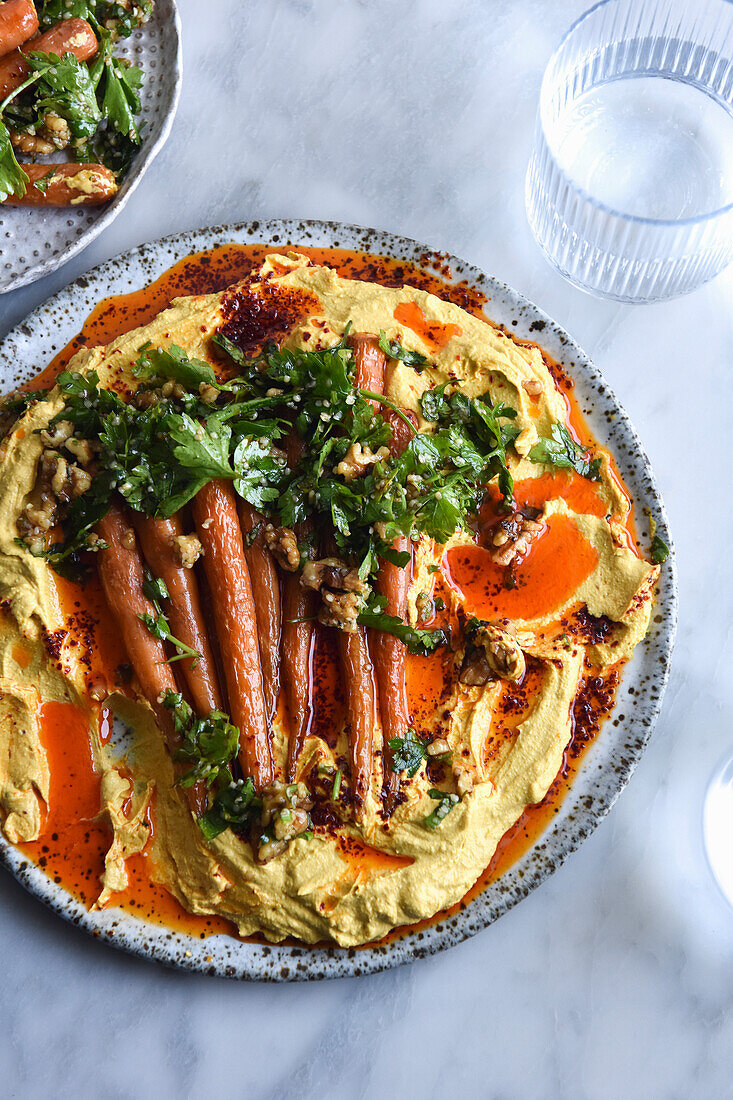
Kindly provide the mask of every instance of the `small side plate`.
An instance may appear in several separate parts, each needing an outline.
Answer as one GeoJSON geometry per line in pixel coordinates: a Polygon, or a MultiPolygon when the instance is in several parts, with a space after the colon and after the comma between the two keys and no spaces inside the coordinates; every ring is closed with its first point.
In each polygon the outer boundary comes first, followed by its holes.
{"type": "Polygon", "coordinates": [[[175,0],[156,0],[154,12],[149,22],[120,43],[116,52],[143,69],[144,81],[141,91],[141,122],[143,143],[115,198],[105,206],[50,209],[0,206],[0,294],[31,283],[65,263],[84,249],[120,214],[152,161],[167,139],[177,109],[182,76],[181,36],[180,19],[175,0]]]}

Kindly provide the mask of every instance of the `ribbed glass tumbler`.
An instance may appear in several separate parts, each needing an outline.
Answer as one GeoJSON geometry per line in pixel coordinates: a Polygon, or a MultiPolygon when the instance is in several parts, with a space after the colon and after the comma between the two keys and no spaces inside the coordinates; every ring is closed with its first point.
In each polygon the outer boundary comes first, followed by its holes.
{"type": "Polygon", "coordinates": [[[550,60],[542,83],[534,146],[526,178],[526,208],[531,229],[550,262],[572,283],[598,296],[631,302],[655,301],[686,293],[715,276],[733,259],[733,2],[724,0],[603,0],[574,23],[550,60]]]}

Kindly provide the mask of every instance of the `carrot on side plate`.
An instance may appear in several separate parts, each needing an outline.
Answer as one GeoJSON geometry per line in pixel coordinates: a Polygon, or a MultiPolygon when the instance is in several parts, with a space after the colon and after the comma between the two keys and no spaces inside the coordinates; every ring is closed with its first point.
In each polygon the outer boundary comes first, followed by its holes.
{"type": "Polygon", "coordinates": [[[252,778],[257,788],[262,789],[273,781],[273,767],[263,691],[256,614],[234,490],[229,482],[215,479],[200,489],[193,501],[194,518],[198,536],[204,548],[204,567],[212,599],[212,608],[228,690],[230,718],[240,731],[240,761],[244,775],[252,778]]]}
{"type": "Polygon", "coordinates": [[[27,52],[51,54],[61,57],[66,53],[71,53],[80,61],[89,61],[98,51],[98,41],[90,24],[82,18],[75,17],[62,21],[25,46],[25,50],[15,49],[0,59],[0,102],[19,87],[31,73],[31,66],[25,56],[27,52]]]}
{"type": "Polygon", "coordinates": [[[58,207],[100,205],[110,201],[119,190],[114,174],[102,164],[65,162],[67,163],[24,163],[20,166],[29,178],[22,195],[10,194],[4,201],[6,205],[41,207],[58,207]]]}
{"type": "Polygon", "coordinates": [[[0,57],[3,57],[25,43],[37,32],[39,25],[38,17],[32,0],[5,0],[0,6],[0,57]]]}

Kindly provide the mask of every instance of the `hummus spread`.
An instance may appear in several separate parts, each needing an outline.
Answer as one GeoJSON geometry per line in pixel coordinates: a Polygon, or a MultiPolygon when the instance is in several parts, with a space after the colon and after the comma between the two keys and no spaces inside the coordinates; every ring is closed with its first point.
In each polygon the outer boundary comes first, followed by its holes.
{"type": "MultiPolygon", "coordinates": [[[[99,375],[100,385],[129,395],[140,383],[132,369],[144,347],[178,348],[222,371],[222,354],[211,338],[219,331],[237,334],[247,354],[255,352],[263,334],[246,330],[255,300],[282,347],[311,350],[336,344],[346,331],[379,334],[426,359],[418,369],[400,356],[388,359],[385,397],[414,416],[421,431],[430,432],[419,397],[444,383],[472,398],[487,394],[516,410],[516,438],[507,455],[518,502],[532,500],[532,509],[503,526],[495,492],[473,531],[456,532],[445,546],[423,537],[416,543],[408,605],[412,626],[441,622],[464,627],[472,616],[489,625],[455,630],[453,647],[408,659],[408,694],[415,730],[428,750],[412,778],[403,771],[400,801],[389,818],[383,814],[381,731],[376,729],[372,783],[360,818],[314,817],[314,828],[266,863],[257,859],[250,844],[229,828],[207,841],[176,781],[175,767],[148,703],[105,664],[93,622],[80,629],[86,589],[63,579],[19,541],[17,521],[32,500],[44,444],[41,432],[64,407],[58,386],[17,418],[0,446],[0,815],[5,835],[13,844],[33,840],[42,833],[49,794],[49,766],[43,738],[43,707],[50,702],[72,703],[88,713],[91,750],[102,780],[100,813],[111,835],[97,905],[111,904],[127,883],[126,860],[146,847],[159,882],[191,913],[224,916],[241,934],[358,946],[458,903],[487,867],[501,838],[529,806],[543,799],[560,769],[571,734],[571,711],[585,675],[625,663],[648,628],[658,567],[638,555],[627,533],[629,504],[607,454],[597,447],[597,481],[529,457],[534,446],[567,420],[567,405],[541,352],[430,293],[341,278],[334,270],[293,253],[270,256],[254,276],[226,292],[178,299],[148,324],[110,343],[78,352],[68,369],[99,375]],[[123,745],[102,735],[100,698],[132,732],[123,745]],[[434,821],[438,786],[453,794],[434,821]],[[500,583],[515,551],[514,589],[500,583]]],[[[349,756],[344,727],[312,724],[298,764],[298,778],[324,777],[329,787],[349,756]]],[[[272,749],[276,775],[283,777],[287,755],[287,717],[281,704],[272,725],[272,749]]]]}

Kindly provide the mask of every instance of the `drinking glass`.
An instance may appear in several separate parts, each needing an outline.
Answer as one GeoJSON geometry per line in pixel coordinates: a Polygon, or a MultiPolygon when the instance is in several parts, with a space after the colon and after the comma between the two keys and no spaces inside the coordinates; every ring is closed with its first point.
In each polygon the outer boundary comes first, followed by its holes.
{"type": "Polygon", "coordinates": [[[531,229],[550,262],[573,284],[596,295],[626,302],[655,301],[686,293],[718,274],[733,258],[733,2],[721,0],[602,0],[571,27],[549,61],[542,83],[534,146],[526,178],[526,208],[531,229]]]}

